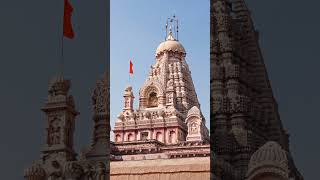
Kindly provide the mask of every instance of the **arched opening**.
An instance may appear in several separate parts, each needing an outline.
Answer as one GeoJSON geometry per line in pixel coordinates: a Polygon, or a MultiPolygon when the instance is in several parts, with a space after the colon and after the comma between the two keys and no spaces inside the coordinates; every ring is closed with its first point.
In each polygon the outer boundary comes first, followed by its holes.
{"type": "Polygon", "coordinates": [[[134,136],[131,132],[129,135],[128,133],[128,139],[127,137],[128,141],[134,141],[134,136]]]}
{"type": "Polygon", "coordinates": [[[163,141],[162,133],[161,132],[157,132],[156,135],[156,140],[160,142],[164,142],[163,141]]]}
{"type": "Polygon", "coordinates": [[[176,135],[175,131],[170,131],[169,136],[169,143],[175,143],[176,141],[176,135]]]}
{"type": "Polygon", "coordinates": [[[158,105],[158,100],[157,93],[153,92],[152,91],[149,95],[148,100],[148,105],[149,109],[151,107],[157,107],[158,105]]]}
{"type": "Polygon", "coordinates": [[[193,122],[191,123],[189,129],[190,127],[189,131],[189,134],[197,134],[198,132],[198,124],[195,122],[193,122]]]}
{"type": "Polygon", "coordinates": [[[149,134],[148,132],[142,132],[141,135],[141,140],[146,141],[144,140],[148,140],[149,134]]]}
{"type": "Polygon", "coordinates": [[[121,142],[121,137],[118,133],[115,137],[115,141],[117,142],[121,142]]]}

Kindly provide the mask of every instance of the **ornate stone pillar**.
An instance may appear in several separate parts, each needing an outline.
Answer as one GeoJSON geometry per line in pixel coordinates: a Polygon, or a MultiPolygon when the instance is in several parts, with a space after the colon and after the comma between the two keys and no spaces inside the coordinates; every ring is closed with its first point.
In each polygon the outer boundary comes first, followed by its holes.
{"type": "Polygon", "coordinates": [[[125,89],[124,96],[123,95],[124,99],[124,106],[123,110],[126,111],[134,112],[133,111],[134,96],[133,93],[132,88],[133,87],[129,86],[125,89]]]}
{"type": "Polygon", "coordinates": [[[75,118],[79,113],[75,110],[75,106],[73,97],[68,93],[71,85],[71,81],[65,80],[62,75],[58,75],[52,79],[49,85],[49,93],[47,102],[41,110],[46,113],[48,124],[47,122],[46,135],[46,142],[42,151],[43,153],[44,160],[49,159],[51,154],[59,154],[60,158],[66,161],[73,160],[75,159],[76,154],[73,149],[73,137],[75,125],[75,118]]]}

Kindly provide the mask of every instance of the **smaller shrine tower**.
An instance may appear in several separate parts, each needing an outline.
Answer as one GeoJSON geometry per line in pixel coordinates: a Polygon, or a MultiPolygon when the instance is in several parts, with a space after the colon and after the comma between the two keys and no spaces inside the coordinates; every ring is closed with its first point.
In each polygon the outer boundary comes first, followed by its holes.
{"type": "Polygon", "coordinates": [[[50,157],[58,155],[62,161],[67,161],[74,160],[76,155],[73,148],[73,138],[75,126],[75,118],[79,113],[75,110],[75,106],[73,96],[68,94],[71,85],[71,81],[64,79],[63,75],[56,75],[51,81],[49,85],[49,93],[47,102],[42,109],[43,112],[45,112],[47,121],[48,121],[46,131],[46,142],[42,150],[43,154],[43,160],[50,159],[50,157]]]}

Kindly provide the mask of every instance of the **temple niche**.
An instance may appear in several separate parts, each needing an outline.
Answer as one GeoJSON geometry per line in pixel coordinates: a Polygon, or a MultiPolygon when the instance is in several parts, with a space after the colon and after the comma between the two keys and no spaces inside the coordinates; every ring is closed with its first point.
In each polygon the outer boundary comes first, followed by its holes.
{"type": "Polygon", "coordinates": [[[60,122],[61,120],[56,117],[54,118],[52,119],[54,120],[51,120],[48,131],[48,137],[49,137],[48,141],[48,145],[51,146],[55,144],[59,144],[60,142],[60,122]]]}
{"type": "Polygon", "coordinates": [[[149,94],[148,101],[148,108],[157,107],[158,107],[158,100],[157,93],[156,92],[152,92],[149,94]]]}

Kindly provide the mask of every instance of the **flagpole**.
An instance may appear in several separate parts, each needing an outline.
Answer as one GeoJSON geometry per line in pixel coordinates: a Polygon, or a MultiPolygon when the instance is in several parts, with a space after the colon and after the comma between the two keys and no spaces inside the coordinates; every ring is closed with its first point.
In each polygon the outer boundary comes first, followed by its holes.
{"type": "Polygon", "coordinates": [[[129,72],[128,79],[128,84],[130,84],[130,74],[129,72]]]}
{"type": "MultiPolygon", "coordinates": [[[[61,52],[60,67],[60,72],[63,77],[64,73],[64,38],[63,33],[62,31],[61,42],[61,52]]],[[[63,32],[63,29],[62,30],[63,32]]]]}
{"type": "Polygon", "coordinates": [[[67,37],[71,39],[73,39],[74,35],[74,32],[73,32],[71,19],[73,8],[71,4],[70,4],[68,0],[63,0],[64,3],[63,8],[62,24],[61,33],[61,51],[60,68],[60,72],[63,76],[64,72],[64,38],[67,37]]]}
{"type": "Polygon", "coordinates": [[[131,83],[131,74],[129,70],[128,81],[128,85],[132,84],[131,83]]]}
{"type": "Polygon", "coordinates": [[[61,23],[59,23],[63,26],[60,27],[60,47],[61,47],[60,51],[61,55],[59,63],[59,72],[61,76],[63,76],[64,68],[63,69],[64,63],[64,27],[65,5],[65,0],[63,0],[63,13],[62,13],[63,15],[61,19],[62,19],[61,23]]]}

